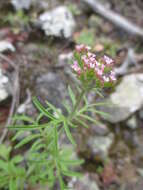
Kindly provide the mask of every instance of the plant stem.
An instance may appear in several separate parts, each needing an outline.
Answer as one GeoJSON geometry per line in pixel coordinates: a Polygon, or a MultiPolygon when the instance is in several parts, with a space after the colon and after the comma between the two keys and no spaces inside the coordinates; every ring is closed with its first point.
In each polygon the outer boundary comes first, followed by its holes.
{"type": "Polygon", "coordinates": [[[74,116],[75,112],[76,114],[77,109],[79,106],[84,95],[86,91],[86,89],[82,89],[82,90],[77,99],[76,104],[75,104],[71,113],[71,115],[70,113],[68,118],[70,119],[68,120],[72,120],[74,116]]]}

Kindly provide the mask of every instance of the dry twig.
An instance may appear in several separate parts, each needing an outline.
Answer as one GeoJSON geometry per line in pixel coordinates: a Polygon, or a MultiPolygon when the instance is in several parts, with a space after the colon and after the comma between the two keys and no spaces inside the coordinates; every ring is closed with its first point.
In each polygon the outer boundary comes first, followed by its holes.
{"type": "Polygon", "coordinates": [[[143,29],[137,26],[129,21],[124,17],[107,8],[102,4],[101,4],[99,0],[81,0],[84,2],[88,4],[94,11],[110,21],[114,24],[118,26],[126,31],[131,34],[143,37],[143,29]]]}
{"type": "Polygon", "coordinates": [[[17,108],[19,101],[19,93],[20,89],[19,84],[19,69],[17,65],[7,57],[5,56],[6,55],[0,54],[0,58],[4,60],[14,69],[15,73],[13,81],[12,94],[12,101],[8,117],[6,124],[0,139],[0,145],[3,142],[8,132],[8,127],[12,122],[12,117],[14,113],[16,108],[17,108]]]}

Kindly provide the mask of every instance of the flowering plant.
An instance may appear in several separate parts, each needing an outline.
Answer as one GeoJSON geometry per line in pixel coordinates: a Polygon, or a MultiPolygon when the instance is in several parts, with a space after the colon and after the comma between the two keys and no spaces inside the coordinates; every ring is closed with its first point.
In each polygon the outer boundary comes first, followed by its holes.
{"type": "Polygon", "coordinates": [[[74,57],[75,59],[73,63],[72,68],[77,75],[77,76],[81,81],[83,86],[88,86],[92,83],[93,84],[95,88],[102,88],[108,86],[112,84],[116,81],[115,72],[113,71],[114,61],[114,60],[106,55],[102,56],[104,57],[97,58],[97,56],[89,50],[91,50],[92,49],[88,46],[86,46],[82,44],[81,45],[77,45],[74,53],[74,57]]]}
{"type": "MultiPolygon", "coordinates": [[[[108,86],[113,85],[116,80],[115,75],[113,70],[114,62],[111,58],[106,55],[102,57],[98,58],[95,54],[91,52],[91,48],[87,46],[83,45],[77,45],[74,52],[74,58],[73,62],[71,66],[75,74],[80,82],[80,88],[78,88],[78,95],[76,96],[73,91],[70,87],[68,88],[69,96],[71,100],[72,105],[64,104],[67,111],[67,115],[65,115],[58,109],[53,105],[47,101],[45,107],[41,104],[37,98],[33,98],[33,102],[39,111],[40,112],[36,120],[34,120],[27,116],[17,116],[14,118],[27,123],[27,125],[17,125],[9,127],[18,131],[13,138],[14,141],[17,140],[15,148],[20,148],[28,144],[30,147],[27,153],[24,157],[24,163],[23,159],[19,159],[16,163],[14,161],[12,170],[8,170],[9,166],[4,159],[0,164],[0,182],[6,174],[7,176],[5,184],[9,182],[8,179],[10,178],[10,190],[14,190],[24,189],[24,187],[33,186],[37,184],[43,184],[47,183],[49,188],[52,188],[57,180],[58,178],[60,189],[64,190],[68,189],[67,181],[68,177],[80,176],[80,173],[76,171],[72,171],[73,167],[83,163],[83,160],[77,159],[73,159],[72,156],[73,151],[74,150],[70,151],[64,147],[60,141],[62,134],[65,133],[67,137],[73,146],[76,147],[76,143],[72,135],[71,130],[76,127],[80,126],[88,128],[89,123],[93,123],[98,124],[98,121],[93,118],[89,113],[91,112],[101,115],[106,114],[96,109],[97,106],[103,105],[103,102],[94,103],[90,104],[87,99],[86,96],[89,91],[96,89],[96,93],[97,92],[104,87],[108,86]],[[23,164],[23,172],[20,178],[15,171],[17,167],[22,166],[23,164]],[[18,142],[18,138],[21,138],[25,131],[30,131],[29,135],[24,138],[18,142]],[[47,117],[47,122],[43,122],[43,118],[47,117]],[[22,177],[22,183],[19,183],[19,181],[22,177]],[[5,164],[4,168],[1,163],[5,164]],[[5,170],[8,171],[5,175],[5,170]]],[[[0,183],[0,187],[3,187],[0,183]]]]}

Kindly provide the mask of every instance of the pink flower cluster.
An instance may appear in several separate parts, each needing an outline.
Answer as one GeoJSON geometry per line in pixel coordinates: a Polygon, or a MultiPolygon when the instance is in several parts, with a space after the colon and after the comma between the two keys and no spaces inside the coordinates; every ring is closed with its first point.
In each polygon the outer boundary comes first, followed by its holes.
{"type": "Polygon", "coordinates": [[[75,73],[77,73],[79,77],[82,75],[88,74],[91,70],[94,74],[94,77],[99,80],[102,84],[116,81],[115,72],[113,71],[114,61],[114,60],[106,55],[100,58],[97,58],[97,56],[89,50],[92,49],[88,46],[86,46],[82,44],[81,45],[77,45],[75,49],[75,52],[77,56],[76,55],[75,60],[72,65],[73,66],[71,66],[75,73]],[[78,55],[78,60],[77,58],[78,55]]]}

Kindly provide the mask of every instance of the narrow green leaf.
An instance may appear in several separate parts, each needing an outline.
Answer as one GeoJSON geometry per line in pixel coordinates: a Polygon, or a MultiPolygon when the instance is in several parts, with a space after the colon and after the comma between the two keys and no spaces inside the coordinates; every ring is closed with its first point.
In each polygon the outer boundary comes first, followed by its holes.
{"type": "Polygon", "coordinates": [[[42,135],[40,134],[34,134],[29,136],[28,136],[18,143],[15,147],[16,149],[19,148],[24,145],[28,143],[33,140],[33,139],[38,138],[42,135]]]}
{"type": "Polygon", "coordinates": [[[74,93],[71,88],[72,87],[68,86],[68,90],[70,98],[74,107],[75,103],[76,105],[76,99],[74,93]]]}
{"type": "Polygon", "coordinates": [[[13,118],[14,121],[18,120],[27,122],[34,123],[34,120],[31,118],[25,115],[15,115],[13,118]]]}
{"type": "Polygon", "coordinates": [[[18,125],[10,126],[7,128],[11,129],[22,130],[33,130],[38,129],[36,130],[41,129],[47,127],[52,123],[50,122],[48,123],[43,124],[39,124],[25,125],[18,125]]]}
{"type": "Polygon", "coordinates": [[[33,101],[38,110],[42,113],[44,113],[42,114],[49,118],[53,120],[55,119],[51,113],[45,108],[43,106],[38,100],[35,96],[33,99],[33,101]]]}
{"type": "Polygon", "coordinates": [[[67,136],[71,143],[75,146],[76,144],[73,138],[69,129],[69,127],[68,127],[66,122],[64,122],[63,125],[64,128],[67,136]]]}
{"type": "Polygon", "coordinates": [[[62,174],[69,177],[82,177],[82,174],[78,172],[64,171],[62,171],[62,174]]]}
{"type": "Polygon", "coordinates": [[[62,103],[66,110],[69,114],[71,113],[71,109],[69,105],[65,102],[62,103]]]}
{"type": "Polygon", "coordinates": [[[81,116],[83,118],[96,124],[98,124],[100,123],[96,120],[87,115],[83,114],[79,114],[79,116],[81,116]]]}
{"type": "Polygon", "coordinates": [[[12,141],[14,141],[19,138],[19,137],[23,135],[24,131],[22,130],[21,132],[21,130],[17,132],[16,133],[12,139],[12,141]]]}
{"type": "Polygon", "coordinates": [[[80,165],[84,163],[84,160],[70,160],[64,159],[60,159],[60,161],[67,165],[71,165],[75,166],[80,165]]]}
{"type": "Polygon", "coordinates": [[[79,118],[75,118],[76,121],[83,126],[83,127],[88,128],[88,125],[83,121],[79,118]]]}
{"type": "Polygon", "coordinates": [[[23,157],[19,155],[15,156],[14,159],[13,157],[11,161],[15,164],[17,164],[23,161],[23,157]]]}

